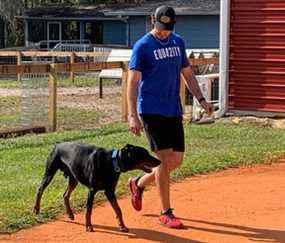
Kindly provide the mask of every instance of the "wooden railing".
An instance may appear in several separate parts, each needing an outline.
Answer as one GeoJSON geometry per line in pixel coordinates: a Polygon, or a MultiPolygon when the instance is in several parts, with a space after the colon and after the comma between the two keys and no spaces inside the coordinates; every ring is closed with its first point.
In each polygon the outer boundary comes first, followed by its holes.
{"type": "MultiPolygon", "coordinates": [[[[68,57],[69,59],[69,64],[71,64],[75,63],[76,56],[77,57],[87,58],[90,57],[97,57],[108,56],[109,52],[68,52],[58,51],[54,52],[50,51],[49,52],[45,51],[0,51],[0,58],[3,57],[11,57],[16,59],[16,64],[19,65],[23,64],[22,58],[25,57],[35,58],[46,57],[68,57]]],[[[73,70],[71,70],[70,73],[70,78],[73,83],[74,81],[75,76],[73,70]]],[[[18,73],[18,81],[20,81],[21,77],[21,73],[18,73]]]]}
{"type": "Polygon", "coordinates": [[[50,52],[44,51],[0,51],[0,57],[10,56],[11,57],[19,57],[17,56],[26,57],[69,57],[73,55],[75,55],[81,57],[88,57],[88,56],[92,57],[96,56],[95,57],[106,54],[106,52],[73,52],[55,51],[57,52],[49,51],[50,52]]]}

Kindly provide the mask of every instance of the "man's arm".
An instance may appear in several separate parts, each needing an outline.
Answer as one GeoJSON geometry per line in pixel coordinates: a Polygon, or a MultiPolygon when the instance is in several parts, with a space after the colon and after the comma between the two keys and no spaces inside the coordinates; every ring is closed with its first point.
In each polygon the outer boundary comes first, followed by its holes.
{"type": "Polygon", "coordinates": [[[192,66],[188,66],[182,69],[182,75],[183,75],[186,82],[186,85],[189,90],[197,99],[201,105],[206,111],[209,114],[207,115],[211,115],[213,113],[214,109],[212,105],[213,104],[207,103],[202,93],[197,80],[195,76],[191,67],[192,66]]]}
{"type": "Polygon", "coordinates": [[[191,67],[192,66],[188,66],[188,67],[182,69],[182,73],[184,78],[186,82],[186,85],[188,89],[197,99],[197,100],[201,100],[204,97],[202,93],[197,80],[195,76],[191,67]]]}
{"type": "Polygon", "coordinates": [[[127,99],[129,115],[129,125],[131,130],[134,134],[139,135],[142,128],[139,118],[137,110],[138,85],[141,78],[141,72],[136,70],[129,70],[128,80],[127,89],[127,99]]]}

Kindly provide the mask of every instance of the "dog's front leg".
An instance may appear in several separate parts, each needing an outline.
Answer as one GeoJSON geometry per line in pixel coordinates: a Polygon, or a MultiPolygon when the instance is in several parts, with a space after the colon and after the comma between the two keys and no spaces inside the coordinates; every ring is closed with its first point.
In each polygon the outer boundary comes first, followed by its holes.
{"type": "Polygon", "coordinates": [[[115,212],[119,227],[119,230],[123,232],[127,232],[129,231],[127,227],[125,225],[123,221],[122,212],[118,204],[115,193],[113,190],[105,190],[105,194],[107,198],[115,212]]]}
{"type": "Polygon", "coordinates": [[[96,191],[93,189],[91,189],[88,194],[87,204],[86,219],[86,231],[90,232],[94,232],[93,227],[91,221],[91,217],[93,205],[94,197],[97,191],[96,191]]]}

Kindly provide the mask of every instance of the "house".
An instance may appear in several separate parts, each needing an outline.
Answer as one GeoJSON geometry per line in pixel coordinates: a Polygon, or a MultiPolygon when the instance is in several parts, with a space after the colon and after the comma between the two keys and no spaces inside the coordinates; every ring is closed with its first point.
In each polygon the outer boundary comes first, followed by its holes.
{"type": "Polygon", "coordinates": [[[220,102],[221,106],[219,115],[221,116],[227,113],[242,115],[273,116],[285,116],[285,41],[284,37],[285,23],[285,2],[278,0],[267,1],[267,0],[252,1],[236,0],[224,0],[221,4],[221,26],[220,73],[220,102]]]}
{"type": "Polygon", "coordinates": [[[155,1],[151,0],[139,4],[108,5],[89,6],[84,5],[77,8],[56,6],[38,8],[27,11],[20,17],[25,23],[25,37],[27,46],[40,41],[47,41],[50,49],[57,43],[65,41],[76,43],[84,43],[114,45],[122,45],[126,47],[132,47],[136,40],[151,29],[151,23],[150,16],[159,5],[169,5],[174,7],[177,13],[177,23],[175,31],[181,35],[185,40],[186,44],[186,48],[219,48],[219,0],[173,0],[163,1],[159,0],[155,1]]]}
{"type": "Polygon", "coordinates": [[[6,26],[4,21],[1,17],[0,15],[0,49],[5,47],[6,45],[6,26]]]}

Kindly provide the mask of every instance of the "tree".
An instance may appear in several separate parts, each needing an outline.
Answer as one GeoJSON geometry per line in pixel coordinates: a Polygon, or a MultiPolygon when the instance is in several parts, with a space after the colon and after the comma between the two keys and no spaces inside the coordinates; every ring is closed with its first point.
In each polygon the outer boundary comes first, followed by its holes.
{"type": "Polygon", "coordinates": [[[22,44],[23,38],[23,31],[21,25],[21,23],[17,21],[18,20],[14,17],[21,15],[24,9],[24,1],[20,0],[0,0],[0,15],[4,18],[7,23],[8,29],[10,30],[8,33],[8,43],[12,43],[17,45],[22,44]]]}

